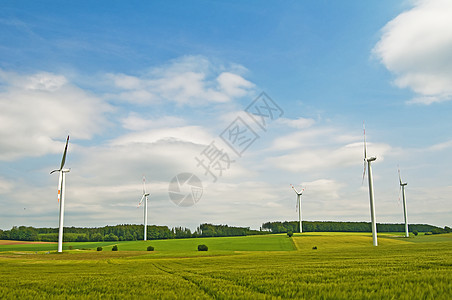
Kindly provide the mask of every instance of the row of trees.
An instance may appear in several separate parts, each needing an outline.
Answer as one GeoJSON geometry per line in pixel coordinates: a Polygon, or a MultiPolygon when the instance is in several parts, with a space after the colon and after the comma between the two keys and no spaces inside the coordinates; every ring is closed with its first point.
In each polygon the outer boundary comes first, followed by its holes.
{"type": "MultiPolygon", "coordinates": [[[[95,228],[65,227],[63,236],[64,242],[117,241],[122,241],[143,240],[144,236],[144,229],[143,225],[137,225],[123,224],[125,225],[108,226],[95,228]]],[[[147,240],[160,239],[172,239],[202,237],[239,236],[258,234],[262,232],[250,230],[248,227],[236,227],[225,225],[201,224],[193,234],[190,229],[181,227],[175,227],[171,229],[166,226],[151,225],[147,227],[147,240]]],[[[9,240],[37,241],[54,242],[58,241],[58,228],[38,228],[22,226],[18,227],[14,226],[11,230],[0,230],[0,239],[9,240]]]]}
{"type": "MultiPolygon", "coordinates": [[[[151,225],[147,227],[147,240],[160,239],[176,239],[185,238],[239,236],[274,233],[299,232],[299,223],[296,221],[287,221],[283,222],[270,222],[264,223],[259,231],[255,230],[250,230],[249,227],[237,227],[225,225],[201,224],[193,233],[190,229],[181,227],[175,227],[171,229],[166,226],[151,225]]],[[[123,225],[109,226],[94,228],[68,227],[64,228],[64,242],[126,241],[139,240],[143,240],[144,229],[143,225],[135,225],[125,224],[123,225]]],[[[11,230],[0,230],[0,239],[7,240],[39,241],[54,242],[58,241],[58,228],[38,228],[22,226],[18,227],[14,226],[11,230]]],[[[371,224],[368,222],[340,222],[302,221],[303,232],[371,232],[371,224]]],[[[452,232],[449,227],[441,228],[435,226],[423,224],[412,224],[408,226],[410,232],[430,232],[433,234],[452,232]]],[[[404,224],[377,224],[377,232],[404,232],[404,224]]]]}
{"type": "MultiPolygon", "coordinates": [[[[372,231],[370,222],[343,222],[321,221],[302,221],[302,226],[303,232],[370,232],[372,231]]],[[[267,230],[273,233],[299,232],[299,221],[286,221],[284,222],[268,222],[263,224],[262,229],[267,230]]],[[[446,226],[444,229],[435,226],[423,224],[409,224],[409,231],[440,233],[450,232],[450,228],[446,226]]],[[[404,232],[405,228],[404,224],[383,224],[377,223],[377,232],[404,232]]]]}

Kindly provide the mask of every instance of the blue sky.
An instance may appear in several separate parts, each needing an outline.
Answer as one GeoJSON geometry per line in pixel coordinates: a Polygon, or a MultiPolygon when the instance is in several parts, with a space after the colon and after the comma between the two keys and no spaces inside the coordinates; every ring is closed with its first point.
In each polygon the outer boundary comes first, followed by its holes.
{"type": "Polygon", "coordinates": [[[446,0],[427,1],[182,1],[78,1],[72,4],[53,1],[3,1],[0,5],[0,201],[0,228],[8,229],[16,225],[58,227],[57,176],[48,173],[59,165],[66,135],[71,135],[66,166],[72,168],[67,177],[65,226],[98,226],[142,222],[142,208],[136,207],[141,196],[142,176],[146,174],[148,190],[152,193],[149,204],[149,224],[195,228],[205,222],[257,228],[266,221],[296,220],[295,199],[290,183],[307,188],[303,197],[303,219],[311,220],[370,221],[367,183],[362,184],[363,159],[362,123],[365,119],[369,153],[378,156],[373,168],[377,222],[403,222],[399,195],[397,165],[407,185],[409,223],[427,223],[440,226],[451,225],[451,166],[452,44],[451,3],[446,0]],[[182,172],[194,173],[201,180],[204,188],[202,198],[192,207],[179,207],[169,199],[168,186],[173,177],[182,172]],[[221,139],[221,134],[239,115],[258,137],[239,158],[221,139]],[[243,110],[264,91],[283,111],[263,131],[243,110]],[[234,160],[215,182],[194,160],[212,143],[234,160]]]}

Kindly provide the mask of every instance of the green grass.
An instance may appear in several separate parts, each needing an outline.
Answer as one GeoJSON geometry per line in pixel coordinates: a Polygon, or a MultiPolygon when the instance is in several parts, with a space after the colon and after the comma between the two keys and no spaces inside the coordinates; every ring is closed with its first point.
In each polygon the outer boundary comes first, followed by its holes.
{"type": "Polygon", "coordinates": [[[149,245],[153,245],[156,251],[197,251],[197,245],[204,244],[208,246],[209,251],[286,251],[295,250],[292,240],[285,235],[266,235],[262,236],[224,237],[199,238],[193,239],[156,240],[145,241],[121,242],[118,249],[128,251],[146,250],[149,245]]]}
{"type": "Polygon", "coordinates": [[[452,234],[437,236],[425,236],[413,238],[402,238],[389,234],[379,235],[379,246],[373,248],[371,234],[327,233],[306,233],[301,235],[297,234],[291,239],[284,235],[272,235],[255,237],[217,238],[118,243],[119,251],[67,251],[61,254],[22,254],[4,251],[0,255],[0,299],[42,299],[46,298],[63,299],[97,299],[101,298],[132,299],[449,299],[452,294],[452,234]],[[191,247],[202,243],[209,246],[209,252],[198,252],[191,247]],[[156,252],[138,251],[146,248],[149,243],[156,248],[156,252]]]}
{"type": "MultiPolygon", "coordinates": [[[[291,239],[284,234],[279,234],[275,235],[244,236],[236,237],[216,237],[206,238],[184,239],[159,240],[141,241],[100,242],[72,242],[63,244],[63,250],[75,249],[95,249],[99,246],[103,247],[103,250],[111,250],[112,246],[117,244],[120,251],[145,251],[149,245],[153,245],[156,251],[197,251],[197,246],[201,244],[207,245],[210,251],[290,251],[296,249],[291,239]]],[[[36,244],[14,245],[0,245],[0,253],[3,251],[54,251],[58,248],[56,243],[50,244],[36,244]]]]}

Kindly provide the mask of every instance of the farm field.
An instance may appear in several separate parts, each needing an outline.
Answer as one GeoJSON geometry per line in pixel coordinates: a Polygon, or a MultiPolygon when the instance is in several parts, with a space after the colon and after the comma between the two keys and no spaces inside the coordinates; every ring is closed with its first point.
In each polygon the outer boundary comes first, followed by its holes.
{"type": "Polygon", "coordinates": [[[302,233],[289,238],[284,235],[271,235],[242,237],[124,242],[68,243],[65,247],[90,250],[68,250],[61,254],[55,253],[56,244],[0,245],[0,298],[40,299],[47,298],[83,299],[87,298],[164,299],[376,299],[449,299],[452,292],[452,234],[433,236],[420,236],[408,239],[400,238],[400,234],[379,234],[379,246],[373,248],[371,234],[355,233],[302,233]],[[198,244],[209,245],[209,252],[195,251],[198,244]],[[142,251],[149,245],[155,246],[155,252],[142,251]],[[119,252],[110,251],[112,244],[118,244],[119,252]],[[96,246],[104,246],[103,252],[95,251],[96,246]],[[43,249],[44,246],[50,246],[49,250],[43,249]]]}

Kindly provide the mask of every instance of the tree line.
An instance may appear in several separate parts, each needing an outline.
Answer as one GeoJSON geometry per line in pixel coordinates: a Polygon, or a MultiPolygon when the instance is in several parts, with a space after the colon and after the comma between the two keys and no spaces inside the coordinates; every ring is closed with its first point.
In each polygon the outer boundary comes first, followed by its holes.
{"type": "MultiPolygon", "coordinates": [[[[143,240],[144,236],[144,225],[122,224],[124,225],[109,226],[93,228],[71,227],[64,227],[63,242],[86,242],[109,241],[124,241],[143,240]]],[[[176,239],[185,238],[208,237],[243,236],[257,234],[263,234],[266,233],[249,229],[249,227],[237,227],[225,225],[201,224],[193,233],[189,228],[178,227],[170,228],[166,226],[147,225],[147,240],[162,239],[176,239]]],[[[58,241],[58,228],[38,228],[23,226],[15,226],[8,230],[0,230],[0,239],[7,240],[39,241],[50,242],[54,242],[58,241]]]]}
{"type": "MultiPolygon", "coordinates": [[[[302,231],[305,232],[370,232],[372,231],[370,222],[345,222],[323,221],[302,221],[302,231]]],[[[267,222],[262,225],[262,229],[275,233],[300,232],[299,227],[299,221],[290,221],[280,222],[276,222],[267,222]]],[[[447,233],[452,231],[446,225],[444,229],[436,226],[424,224],[409,224],[408,226],[410,232],[431,232],[432,234],[447,233]]],[[[405,224],[377,223],[377,232],[405,232],[405,224]]]]}
{"type": "MultiPolygon", "coordinates": [[[[162,239],[172,239],[206,237],[242,236],[272,233],[276,233],[299,232],[299,222],[295,221],[286,221],[284,222],[268,222],[263,224],[260,230],[252,230],[248,227],[239,227],[224,225],[217,225],[205,223],[200,225],[193,233],[189,228],[178,227],[170,228],[166,226],[149,225],[147,228],[147,240],[162,239]]],[[[144,236],[144,225],[123,224],[122,225],[98,227],[94,228],[74,227],[64,227],[64,242],[87,242],[110,241],[124,241],[143,240],[144,236]]],[[[8,230],[0,230],[0,239],[5,240],[40,241],[49,242],[54,242],[58,241],[58,228],[38,228],[23,226],[15,226],[8,230]]],[[[303,221],[302,226],[303,232],[371,232],[371,222],[343,222],[321,221],[303,221]]],[[[434,234],[452,232],[449,227],[442,228],[425,224],[409,224],[409,232],[430,232],[434,234]]],[[[377,224],[377,232],[404,232],[404,224],[377,224]]]]}

